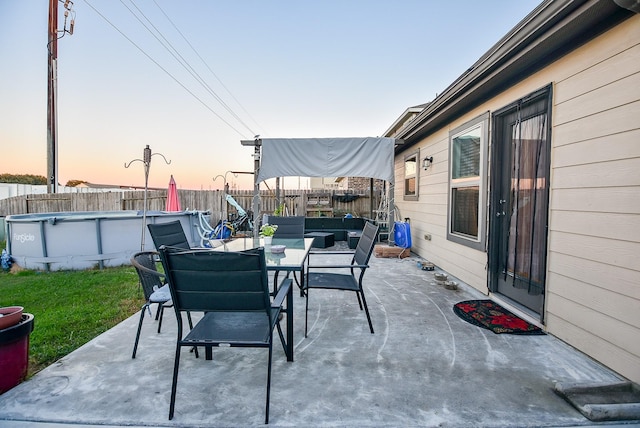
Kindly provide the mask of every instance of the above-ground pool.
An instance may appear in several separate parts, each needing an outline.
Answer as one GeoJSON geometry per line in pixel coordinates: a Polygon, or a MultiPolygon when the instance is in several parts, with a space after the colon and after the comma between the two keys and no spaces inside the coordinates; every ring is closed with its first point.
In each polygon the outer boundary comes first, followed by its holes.
{"type": "MultiPolygon", "coordinates": [[[[5,218],[7,234],[7,250],[17,265],[25,269],[44,270],[76,270],[97,267],[128,265],[132,255],[141,250],[143,212],[139,211],[98,211],[96,212],[64,212],[12,215],[5,218]]],[[[182,212],[146,212],[146,223],[164,223],[176,220],[180,220],[191,246],[196,246],[200,239],[197,229],[198,211],[184,211],[182,212]]],[[[153,242],[145,226],[144,250],[155,250],[153,242]]]]}

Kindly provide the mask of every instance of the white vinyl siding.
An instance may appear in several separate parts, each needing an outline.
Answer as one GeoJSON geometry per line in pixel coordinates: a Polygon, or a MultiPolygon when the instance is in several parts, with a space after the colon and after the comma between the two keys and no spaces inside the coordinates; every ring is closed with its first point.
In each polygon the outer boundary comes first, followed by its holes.
{"type": "Polygon", "coordinates": [[[600,38],[567,57],[583,67],[556,81],[553,136],[552,193],[551,197],[547,311],[548,327],[554,334],[634,381],[640,381],[640,244],[640,124],[640,16],[636,16],[600,38]]]}
{"type": "MultiPolygon", "coordinates": [[[[410,217],[413,236],[412,251],[428,259],[457,278],[487,295],[487,253],[448,240],[449,133],[486,111],[495,111],[536,90],[553,83],[551,150],[551,179],[547,282],[545,310],[546,330],[635,382],[640,382],[640,200],[640,42],[640,15],[635,15],[541,70],[432,133],[418,144],[421,152],[434,156],[434,164],[427,171],[419,170],[421,199],[418,203],[395,200],[403,217],[410,217]],[[431,240],[423,239],[429,233],[431,240]]],[[[404,154],[396,158],[396,167],[401,168],[404,154]]]]}

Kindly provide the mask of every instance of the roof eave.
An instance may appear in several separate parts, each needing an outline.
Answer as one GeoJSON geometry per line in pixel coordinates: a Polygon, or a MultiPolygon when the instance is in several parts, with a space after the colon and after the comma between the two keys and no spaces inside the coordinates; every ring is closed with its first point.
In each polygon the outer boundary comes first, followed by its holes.
{"type": "Polygon", "coordinates": [[[395,133],[401,129],[403,125],[406,121],[408,117],[415,113],[420,113],[425,107],[429,105],[429,103],[425,103],[420,105],[407,108],[393,123],[382,135],[390,137],[395,133]]]}
{"type": "Polygon", "coordinates": [[[530,75],[623,20],[634,14],[616,5],[610,0],[546,0],[528,15],[423,110],[418,116],[395,136],[406,141],[406,145],[396,148],[397,153],[412,146],[448,122],[474,108],[496,94],[530,75]]]}

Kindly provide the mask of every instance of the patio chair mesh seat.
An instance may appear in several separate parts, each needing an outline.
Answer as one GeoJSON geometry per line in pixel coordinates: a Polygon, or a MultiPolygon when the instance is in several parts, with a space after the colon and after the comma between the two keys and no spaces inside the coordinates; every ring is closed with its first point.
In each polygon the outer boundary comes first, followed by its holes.
{"type": "Polygon", "coordinates": [[[263,312],[246,312],[241,314],[230,312],[211,312],[205,317],[184,337],[183,342],[194,345],[202,344],[204,342],[238,344],[263,344],[269,342],[269,327],[276,320],[265,317],[263,312]]]}

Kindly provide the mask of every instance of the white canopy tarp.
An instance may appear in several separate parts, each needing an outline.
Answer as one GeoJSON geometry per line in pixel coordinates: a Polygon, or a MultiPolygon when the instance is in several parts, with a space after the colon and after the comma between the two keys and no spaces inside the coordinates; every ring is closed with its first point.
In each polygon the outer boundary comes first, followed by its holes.
{"type": "Polygon", "coordinates": [[[381,179],[394,184],[394,151],[395,139],[389,138],[366,137],[364,138],[304,138],[282,139],[262,139],[260,167],[257,179],[258,183],[271,178],[293,176],[320,177],[364,177],[381,179]]]}

